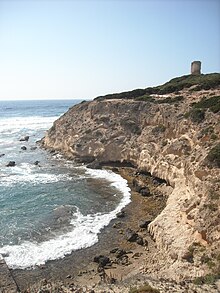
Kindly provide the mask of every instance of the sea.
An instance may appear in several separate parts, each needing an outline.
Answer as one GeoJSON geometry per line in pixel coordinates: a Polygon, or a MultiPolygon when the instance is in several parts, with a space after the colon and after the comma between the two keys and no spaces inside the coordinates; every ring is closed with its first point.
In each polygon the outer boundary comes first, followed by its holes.
{"type": "Polygon", "coordinates": [[[59,154],[52,153],[41,148],[38,142],[52,125],[54,121],[80,100],[55,100],[29,101],[0,101],[0,257],[4,258],[9,268],[16,269],[34,268],[43,264],[50,260],[55,260],[61,258],[75,250],[84,249],[97,243],[101,231],[130,201],[130,190],[125,179],[119,175],[107,170],[97,170],[89,169],[83,164],[78,164],[73,161],[67,160],[59,154]],[[6,165],[13,160],[16,166],[10,167],[6,165]],[[30,136],[28,141],[19,141],[26,136],[30,136]]]}

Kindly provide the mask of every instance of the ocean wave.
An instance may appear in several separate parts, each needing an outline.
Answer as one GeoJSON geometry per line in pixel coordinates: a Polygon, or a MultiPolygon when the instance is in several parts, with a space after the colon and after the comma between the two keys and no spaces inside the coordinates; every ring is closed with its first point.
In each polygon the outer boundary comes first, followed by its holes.
{"type": "Polygon", "coordinates": [[[102,170],[96,170],[86,169],[86,175],[96,178],[102,178],[107,180],[114,186],[124,194],[118,206],[114,210],[107,214],[106,213],[102,214],[100,213],[84,215],[77,209],[71,222],[73,229],[69,232],[54,239],[40,243],[24,242],[20,245],[7,245],[0,249],[0,253],[4,256],[6,262],[10,268],[18,268],[22,269],[34,267],[35,266],[44,264],[46,261],[61,258],[73,251],[91,246],[98,241],[98,235],[103,228],[108,225],[111,220],[116,217],[117,213],[130,202],[130,189],[127,184],[127,181],[121,177],[121,176],[110,171],[102,170]]]}
{"type": "Polygon", "coordinates": [[[52,124],[58,117],[59,116],[48,117],[36,116],[32,116],[30,117],[23,117],[3,118],[1,119],[0,128],[0,133],[2,134],[9,135],[17,133],[22,130],[45,130],[52,126],[52,124]]]}
{"type": "Polygon", "coordinates": [[[51,183],[57,182],[61,180],[72,180],[72,178],[67,174],[53,174],[44,172],[38,173],[40,172],[34,172],[34,170],[37,167],[27,163],[23,163],[19,166],[16,166],[12,168],[10,168],[6,167],[1,169],[0,178],[0,186],[6,187],[13,186],[20,183],[21,184],[28,184],[26,183],[33,185],[51,183]]]}

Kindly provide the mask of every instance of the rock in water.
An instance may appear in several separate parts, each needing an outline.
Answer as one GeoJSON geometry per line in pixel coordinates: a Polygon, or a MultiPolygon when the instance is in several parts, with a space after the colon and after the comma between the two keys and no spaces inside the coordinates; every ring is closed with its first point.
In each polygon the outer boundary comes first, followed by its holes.
{"type": "Polygon", "coordinates": [[[10,167],[14,167],[16,165],[15,161],[9,161],[9,163],[5,166],[10,167]]]}
{"type": "Polygon", "coordinates": [[[23,136],[25,137],[21,137],[19,141],[28,141],[29,140],[29,136],[23,136]]]}

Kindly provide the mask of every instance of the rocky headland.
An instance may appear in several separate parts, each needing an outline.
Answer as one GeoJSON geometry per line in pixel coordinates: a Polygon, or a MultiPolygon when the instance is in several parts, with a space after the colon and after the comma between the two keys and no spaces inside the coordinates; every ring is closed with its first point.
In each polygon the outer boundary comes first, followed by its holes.
{"type": "Polygon", "coordinates": [[[84,163],[93,168],[111,167],[115,170],[131,168],[132,172],[132,183],[136,189],[143,197],[148,198],[153,194],[153,189],[147,180],[151,178],[153,185],[159,187],[156,193],[164,196],[165,203],[162,210],[146,227],[156,245],[156,249],[141,266],[143,274],[157,278],[169,279],[178,282],[185,280],[193,280],[199,284],[218,282],[220,274],[220,128],[220,73],[193,76],[189,75],[177,78],[161,86],[99,97],[92,101],[85,101],[73,107],[55,122],[41,142],[42,146],[49,150],[58,152],[80,163],[84,163]]]}

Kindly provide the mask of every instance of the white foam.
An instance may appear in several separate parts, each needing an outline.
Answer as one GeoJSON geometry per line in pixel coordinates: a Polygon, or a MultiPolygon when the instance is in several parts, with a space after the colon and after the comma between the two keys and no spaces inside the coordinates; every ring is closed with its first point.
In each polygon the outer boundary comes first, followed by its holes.
{"type": "Polygon", "coordinates": [[[123,193],[123,197],[116,209],[107,214],[103,214],[97,213],[98,214],[84,216],[78,210],[74,218],[71,223],[73,226],[73,230],[64,235],[59,236],[55,239],[39,243],[25,242],[20,245],[10,245],[0,248],[0,254],[8,255],[5,260],[10,268],[22,268],[20,269],[28,268],[43,264],[47,261],[61,258],[75,250],[88,247],[94,244],[98,241],[98,235],[103,227],[109,224],[112,219],[116,217],[117,213],[130,202],[130,189],[127,184],[127,181],[120,176],[110,171],[100,170],[93,170],[87,169],[86,173],[93,177],[106,179],[123,193]]]}
{"type": "Polygon", "coordinates": [[[50,117],[35,116],[31,116],[29,117],[21,117],[5,118],[1,119],[0,128],[0,133],[5,135],[9,135],[14,134],[22,130],[28,131],[29,130],[45,130],[51,127],[53,122],[58,118],[58,116],[50,117]]]}
{"type": "Polygon", "coordinates": [[[30,183],[33,185],[50,183],[57,182],[61,180],[71,180],[71,177],[66,174],[56,174],[46,173],[40,172],[42,173],[35,172],[36,168],[36,166],[27,163],[23,163],[19,166],[16,166],[12,168],[10,168],[6,167],[1,169],[0,178],[0,186],[11,186],[15,185],[19,183],[22,184],[30,183]]]}

